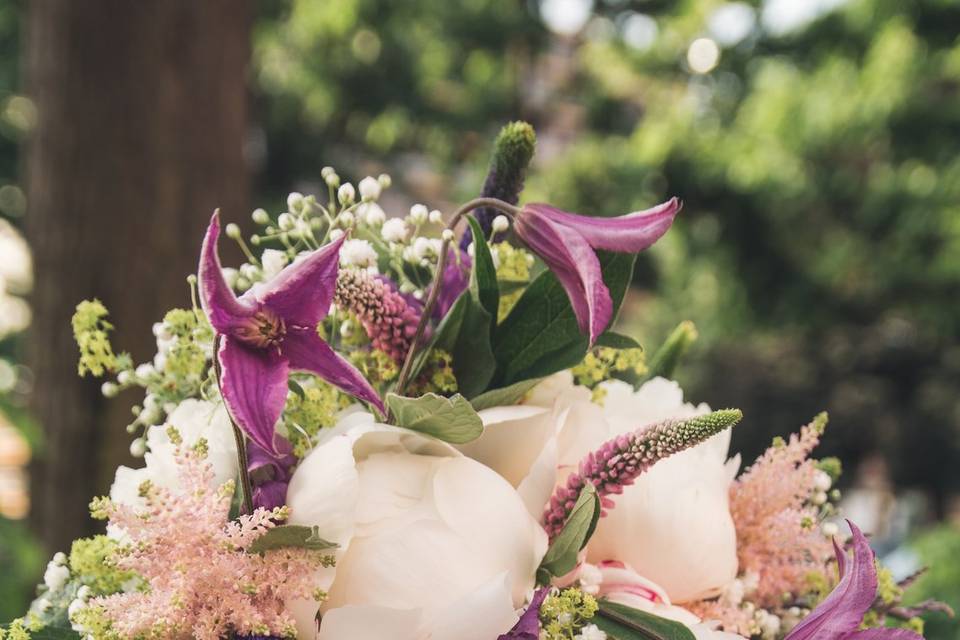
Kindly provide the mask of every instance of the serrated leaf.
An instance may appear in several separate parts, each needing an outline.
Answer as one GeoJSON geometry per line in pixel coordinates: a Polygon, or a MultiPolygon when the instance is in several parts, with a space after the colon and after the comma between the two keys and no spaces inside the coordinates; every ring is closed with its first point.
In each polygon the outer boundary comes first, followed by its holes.
{"type": "MultiPolygon", "coordinates": [[[[565,290],[552,272],[544,271],[526,289],[506,319],[494,331],[493,350],[498,369],[495,381],[498,386],[506,386],[523,380],[545,376],[578,364],[586,354],[589,340],[581,333],[565,290]]],[[[604,281],[610,291],[615,319],[632,277],[635,255],[598,252],[604,281]]]]}
{"type": "Polygon", "coordinates": [[[315,526],[311,527],[300,525],[280,525],[269,530],[254,541],[248,549],[249,553],[261,554],[267,551],[285,548],[297,548],[320,551],[338,548],[337,544],[326,540],[319,536],[319,529],[315,526]]]}
{"type": "Polygon", "coordinates": [[[398,426],[429,435],[453,444],[462,444],[472,441],[481,435],[483,430],[482,420],[470,404],[460,393],[448,398],[431,393],[415,398],[410,398],[391,393],[387,395],[386,402],[398,426]]]}
{"type": "Polygon", "coordinates": [[[562,530],[551,543],[539,567],[553,576],[559,577],[568,573],[576,566],[578,553],[587,543],[594,532],[601,513],[599,497],[593,485],[587,484],[582,490],[562,530]]]}
{"type": "Polygon", "coordinates": [[[613,640],[695,640],[695,636],[687,626],[679,622],[667,619],[617,603],[601,600],[599,604],[599,611],[590,622],[595,624],[613,640]]]}
{"type": "Polygon", "coordinates": [[[469,401],[477,412],[496,406],[506,406],[515,404],[530,390],[540,382],[543,378],[533,378],[535,379],[526,380],[504,387],[487,391],[469,401]]]}

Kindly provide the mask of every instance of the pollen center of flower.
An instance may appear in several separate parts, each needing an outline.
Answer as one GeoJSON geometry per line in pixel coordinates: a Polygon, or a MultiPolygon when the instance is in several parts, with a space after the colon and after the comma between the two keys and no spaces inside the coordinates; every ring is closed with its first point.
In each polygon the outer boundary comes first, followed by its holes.
{"type": "Polygon", "coordinates": [[[279,345],[286,332],[286,326],[284,320],[270,311],[263,309],[252,315],[245,324],[237,328],[235,336],[246,343],[259,348],[268,348],[279,345]]]}

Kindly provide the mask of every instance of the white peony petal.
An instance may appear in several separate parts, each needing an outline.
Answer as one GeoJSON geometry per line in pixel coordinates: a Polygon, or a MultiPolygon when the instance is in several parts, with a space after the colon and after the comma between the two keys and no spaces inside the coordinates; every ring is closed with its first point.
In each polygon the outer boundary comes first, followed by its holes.
{"type": "Polygon", "coordinates": [[[543,447],[546,441],[555,435],[556,425],[550,410],[540,407],[520,406],[497,407],[480,412],[480,416],[484,423],[484,430],[480,437],[471,442],[457,446],[461,452],[495,470],[514,486],[518,486],[529,473],[531,464],[543,447]]]}
{"type": "Polygon", "coordinates": [[[433,620],[429,621],[428,627],[432,632],[428,637],[432,640],[492,640],[509,631],[517,622],[518,616],[514,608],[510,591],[510,582],[508,572],[502,572],[480,587],[439,612],[433,620]]]}
{"type": "MultiPolygon", "coordinates": [[[[330,611],[323,616],[317,640],[382,640],[386,638],[393,640],[419,640],[418,629],[420,622],[420,613],[417,609],[407,610],[391,609],[386,607],[363,605],[347,605],[330,611]]],[[[301,630],[300,640],[307,638],[312,640],[313,636],[304,636],[301,630]]]]}

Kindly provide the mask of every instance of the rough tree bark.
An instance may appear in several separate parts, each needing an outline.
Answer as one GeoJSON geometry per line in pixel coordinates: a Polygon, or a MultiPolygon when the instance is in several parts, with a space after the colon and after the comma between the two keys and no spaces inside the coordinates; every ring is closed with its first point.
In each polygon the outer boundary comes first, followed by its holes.
{"type": "Polygon", "coordinates": [[[199,239],[213,208],[222,207],[229,218],[246,212],[247,173],[242,154],[246,123],[246,70],[249,56],[250,8],[247,0],[32,0],[28,5],[26,60],[27,89],[38,109],[38,123],[27,149],[27,234],[34,250],[36,275],[29,362],[35,375],[34,408],[47,438],[32,475],[33,523],[49,551],[67,549],[71,539],[90,533],[94,526],[86,514],[90,497],[107,491],[112,470],[127,457],[129,406],[139,399],[131,396],[108,403],[98,394],[99,382],[78,379],[69,319],[78,300],[97,296],[109,307],[116,329],[115,344],[132,353],[137,361],[147,360],[154,348],[150,327],[168,307],[190,304],[185,276],[195,270],[199,239]]]}

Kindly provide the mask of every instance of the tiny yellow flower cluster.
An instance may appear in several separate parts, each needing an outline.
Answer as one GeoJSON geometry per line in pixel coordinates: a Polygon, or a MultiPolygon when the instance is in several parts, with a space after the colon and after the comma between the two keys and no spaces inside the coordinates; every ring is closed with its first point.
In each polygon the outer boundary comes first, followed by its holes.
{"type": "Polygon", "coordinates": [[[6,628],[0,627],[0,640],[31,640],[33,632],[41,631],[42,624],[31,616],[27,618],[19,618],[12,621],[6,628]]]}
{"type": "Polygon", "coordinates": [[[111,560],[111,556],[117,551],[118,543],[104,535],[99,535],[89,538],[79,539],[73,542],[69,558],[69,565],[72,574],[78,576],[81,582],[90,587],[95,595],[106,595],[118,592],[122,589],[123,585],[136,577],[134,572],[118,569],[111,560]]]}
{"type": "Polygon", "coordinates": [[[433,392],[441,395],[450,395],[456,392],[458,388],[456,378],[452,369],[452,355],[440,349],[434,348],[429,353],[420,375],[412,383],[409,388],[409,394],[420,395],[433,392]]]}
{"type": "Polygon", "coordinates": [[[545,640],[566,640],[574,637],[577,631],[591,620],[599,609],[596,599],[580,590],[575,588],[569,588],[548,596],[543,603],[540,610],[540,617],[542,629],[541,637],[545,640]]]}
{"type": "Polygon", "coordinates": [[[647,367],[645,363],[644,353],[642,349],[616,349],[608,347],[598,347],[586,355],[583,361],[571,370],[576,383],[594,390],[594,401],[601,404],[604,395],[601,389],[596,388],[601,382],[614,378],[616,373],[626,373],[633,377],[639,377],[647,374],[647,367]]]}
{"type": "Polygon", "coordinates": [[[498,311],[498,321],[502,321],[507,316],[522,294],[525,286],[530,281],[530,267],[533,261],[531,254],[524,250],[513,246],[507,242],[500,242],[491,246],[491,251],[497,256],[497,278],[501,283],[514,287],[512,291],[501,293],[498,311]]]}
{"type": "Polygon", "coordinates": [[[171,345],[166,358],[164,370],[168,374],[178,379],[185,379],[192,376],[200,380],[206,369],[207,357],[202,345],[211,345],[213,338],[213,331],[204,315],[194,310],[173,309],[164,316],[163,326],[172,336],[171,345]]]}
{"type": "Polygon", "coordinates": [[[80,356],[78,367],[78,373],[82,376],[89,372],[95,376],[102,376],[105,372],[114,370],[117,365],[117,358],[114,353],[108,335],[114,326],[106,320],[108,312],[105,306],[97,299],[81,301],[77,306],[71,321],[75,340],[79,348],[80,356]]]}
{"type": "Polygon", "coordinates": [[[321,429],[333,426],[338,412],[351,400],[331,385],[318,380],[315,384],[303,387],[298,391],[289,394],[283,418],[288,427],[288,438],[293,446],[295,455],[302,458],[312,446],[311,440],[321,429]]]}

